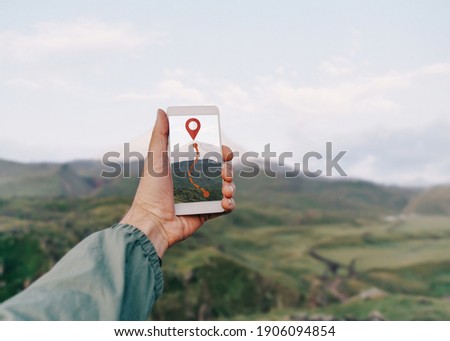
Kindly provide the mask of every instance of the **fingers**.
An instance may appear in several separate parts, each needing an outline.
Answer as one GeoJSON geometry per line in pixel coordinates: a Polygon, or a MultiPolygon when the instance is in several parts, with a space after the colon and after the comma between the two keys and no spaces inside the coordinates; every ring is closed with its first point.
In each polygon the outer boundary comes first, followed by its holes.
{"type": "Polygon", "coordinates": [[[232,182],[233,178],[233,173],[232,166],[231,162],[224,162],[222,166],[222,179],[227,182],[229,183],[232,182]]]}
{"type": "Polygon", "coordinates": [[[223,216],[225,214],[232,212],[235,208],[236,207],[235,202],[233,198],[226,198],[224,197],[221,202],[222,207],[224,208],[225,212],[219,213],[207,214],[203,214],[199,216],[200,219],[202,224],[208,220],[213,219],[217,217],[223,216]]]}
{"type": "Polygon", "coordinates": [[[233,210],[235,207],[235,203],[233,198],[225,198],[225,196],[222,200],[221,204],[225,211],[229,212],[233,210]]]}
{"type": "Polygon", "coordinates": [[[223,180],[222,190],[223,198],[221,203],[223,208],[227,212],[231,212],[235,207],[235,202],[233,198],[236,189],[233,180],[233,174],[232,165],[231,161],[233,157],[233,154],[230,148],[226,146],[222,147],[223,158],[224,162],[222,168],[222,176],[223,180]]]}
{"type": "Polygon", "coordinates": [[[229,147],[225,145],[223,145],[222,148],[223,161],[225,162],[230,161],[233,159],[233,153],[229,147]]]}
{"type": "Polygon", "coordinates": [[[222,193],[224,197],[228,198],[232,198],[234,194],[235,190],[235,186],[233,182],[229,183],[224,181],[223,184],[222,189],[222,193]]]}
{"type": "Polygon", "coordinates": [[[221,204],[225,211],[228,212],[232,211],[235,207],[235,203],[233,198],[235,191],[235,186],[233,182],[233,174],[232,165],[231,161],[233,157],[233,154],[231,150],[228,146],[222,146],[222,150],[223,158],[224,162],[222,168],[222,173],[223,183],[222,190],[223,198],[221,204]]]}
{"type": "Polygon", "coordinates": [[[230,212],[234,210],[236,206],[235,202],[233,198],[236,189],[233,180],[233,176],[232,165],[231,161],[233,157],[233,154],[231,150],[228,146],[222,146],[223,163],[222,168],[222,177],[223,181],[222,190],[223,197],[221,203],[222,206],[225,211],[224,213],[213,214],[204,219],[211,219],[222,215],[230,212]]]}

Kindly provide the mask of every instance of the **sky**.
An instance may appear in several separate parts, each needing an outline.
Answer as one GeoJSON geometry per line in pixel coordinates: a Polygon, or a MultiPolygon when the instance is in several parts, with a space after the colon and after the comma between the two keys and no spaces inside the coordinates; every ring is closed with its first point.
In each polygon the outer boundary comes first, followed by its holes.
{"type": "Polygon", "coordinates": [[[307,151],[325,152],[325,142],[332,141],[334,153],[347,150],[341,164],[349,176],[389,184],[420,186],[450,182],[450,95],[450,34],[450,1],[383,1],[147,1],[0,1],[0,158],[30,162],[99,158],[103,152],[132,141],[148,141],[158,107],[165,108],[172,105],[217,105],[221,111],[221,128],[224,142],[236,148],[261,152],[268,143],[275,152],[293,151],[293,162],[299,162],[307,151]]]}

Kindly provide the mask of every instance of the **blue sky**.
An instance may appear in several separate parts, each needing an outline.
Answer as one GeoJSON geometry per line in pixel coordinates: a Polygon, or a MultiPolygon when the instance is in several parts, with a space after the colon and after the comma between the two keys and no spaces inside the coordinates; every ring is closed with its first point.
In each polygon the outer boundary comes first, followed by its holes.
{"type": "Polygon", "coordinates": [[[268,142],[276,152],[293,151],[297,162],[306,151],[315,150],[324,153],[325,141],[332,141],[336,150],[347,150],[343,165],[350,176],[388,183],[418,185],[450,182],[450,161],[447,155],[450,148],[450,43],[450,1],[229,1],[223,2],[199,1],[89,1],[66,2],[56,1],[0,1],[0,116],[2,123],[0,138],[0,158],[24,161],[58,161],[99,157],[102,152],[133,140],[138,149],[146,145],[157,108],[178,105],[214,104],[220,106],[223,140],[239,149],[261,151],[268,142]]]}

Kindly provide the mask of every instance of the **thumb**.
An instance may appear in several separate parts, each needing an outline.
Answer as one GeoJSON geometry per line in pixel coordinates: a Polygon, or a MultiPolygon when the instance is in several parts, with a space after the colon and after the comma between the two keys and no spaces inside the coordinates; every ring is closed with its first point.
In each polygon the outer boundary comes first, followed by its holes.
{"type": "Polygon", "coordinates": [[[151,163],[155,171],[160,171],[166,168],[168,162],[167,151],[168,144],[169,124],[167,116],[164,110],[158,108],[157,114],[157,118],[154,126],[150,143],[149,148],[149,157],[152,161],[151,163]]]}
{"type": "Polygon", "coordinates": [[[169,128],[169,124],[168,120],[167,115],[164,110],[158,108],[157,114],[157,118],[153,130],[149,148],[149,151],[160,154],[167,151],[168,140],[169,128]]]}

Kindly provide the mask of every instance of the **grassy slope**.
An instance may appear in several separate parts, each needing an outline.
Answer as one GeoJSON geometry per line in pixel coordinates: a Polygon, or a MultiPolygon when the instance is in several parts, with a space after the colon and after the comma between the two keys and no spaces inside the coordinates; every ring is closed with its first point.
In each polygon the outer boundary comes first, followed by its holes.
{"type": "MultiPolygon", "coordinates": [[[[278,319],[313,318],[318,314],[332,315],[336,319],[366,319],[376,309],[387,319],[450,319],[450,312],[446,297],[450,295],[449,260],[450,217],[442,216],[416,216],[407,220],[397,219],[386,223],[382,217],[401,212],[415,191],[381,186],[359,181],[329,181],[297,179],[269,179],[260,177],[252,180],[238,180],[237,195],[238,210],[232,214],[207,223],[194,237],[170,250],[163,261],[166,283],[165,293],[155,307],[153,318],[163,319],[250,319],[255,318],[278,319]],[[325,266],[307,254],[312,247],[322,255],[344,264],[356,259],[356,275],[348,278],[345,269],[334,275],[324,271],[325,266]],[[362,300],[358,295],[373,286],[385,291],[386,295],[377,299],[362,300]],[[329,289],[337,281],[336,290],[346,298],[343,304],[329,289]]],[[[0,277],[0,300],[5,299],[45,271],[79,240],[94,231],[116,222],[125,212],[137,183],[136,179],[116,179],[92,188],[87,171],[81,175],[76,167],[60,168],[55,170],[57,182],[53,193],[51,184],[39,179],[23,187],[37,190],[25,194],[41,197],[46,190],[47,194],[83,196],[87,191],[91,197],[79,198],[19,198],[0,201],[0,262],[4,270],[0,277]],[[13,254],[11,245],[21,242],[34,257],[33,262],[27,263],[28,253],[13,254]],[[117,192],[125,195],[117,198],[117,192]]]]}
{"type": "MultiPolygon", "coordinates": [[[[164,259],[166,282],[165,294],[155,308],[154,318],[169,319],[195,319],[200,317],[225,319],[236,318],[292,318],[303,312],[310,314],[332,314],[334,318],[348,318],[365,319],[372,310],[377,309],[388,319],[428,318],[433,319],[450,318],[446,297],[450,295],[449,256],[446,246],[450,237],[450,219],[445,217],[414,217],[410,220],[385,223],[381,222],[313,224],[290,224],[291,216],[271,218],[269,209],[261,219],[268,218],[265,224],[259,221],[252,225],[235,218],[234,214],[210,222],[193,238],[173,248],[164,259]],[[387,292],[389,296],[376,300],[351,300],[341,305],[324,290],[318,292],[316,286],[324,272],[324,266],[306,253],[312,246],[319,252],[343,263],[356,258],[357,277],[345,280],[345,271],[339,274],[344,280],[338,289],[350,298],[371,287],[377,287],[387,292]],[[329,296],[326,304],[314,303],[317,295],[329,296]]],[[[7,269],[17,270],[27,256],[21,253],[13,257],[19,262],[12,266],[6,256],[10,254],[7,247],[2,249],[0,257],[5,266],[5,271],[0,281],[8,281],[8,286],[0,293],[3,299],[9,296],[49,267],[77,241],[96,229],[107,226],[116,221],[126,210],[130,199],[109,197],[85,199],[20,199],[0,202],[0,225],[5,237],[14,230],[17,237],[33,236],[26,248],[35,255],[33,264],[29,264],[25,273],[16,272],[13,276],[7,269]]],[[[260,209],[247,203],[244,208],[256,213],[260,209]]]]}
{"type": "MultiPolygon", "coordinates": [[[[303,226],[263,226],[243,229],[237,226],[212,223],[204,228],[202,238],[209,241],[204,246],[193,240],[174,248],[165,259],[165,270],[170,273],[176,273],[183,279],[211,258],[220,255],[232,259],[239,264],[259,273],[274,282],[277,289],[273,294],[279,300],[267,315],[255,314],[256,318],[292,318],[298,312],[306,312],[310,316],[320,313],[331,314],[335,318],[367,319],[373,310],[379,310],[387,319],[450,319],[450,308],[446,299],[450,292],[450,254],[448,247],[450,240],[450,219],[443,217],[417,217],[398,223],[371,223],[361,226],[342,224],[303,226]],[[337,275],[341,280],[340,291],[349,298],[347,303],[339,303],[324,289],[318,292],[314,287],[318,282],[325,286],[327,282],[321,280],[325,267],[306,252],[313,247],[334,260],[345,263],[356,257],[356,270],[359,275],[347,279],[345,271],[337,275]],[[380,299],[364,300],[359,298],[357,294],[376,286],[388,294],[380,299]],[[325,306],[315,303],[315,295],[329,296],[325,306]],[[211,242],[215,244],[215,248],[211,247],[211,242]],[[291,297],[291,301],[284,299],[291,297]]],[[[172,304],[170,297],[163,297],[158,305],[167,307],[172,304]]],[[[213,318],[226,319],[232,316],[218,314],[213,318]]],[[[217,302],[209,302],[213,311],[217,302]]],[[[223,276],[216,281],[227,281],[227,277],[223,276]]],[[[241,313],[234,318],[244,318],[241,313]]],[[[250,313],[246,318],[252,318],[250,313]]],[[[187,288],[182,286],[181,291],[187,288]]]]}
{"type": "Polygon", "coordinates": [[[84,177],[73,170],[70,164],[23,164],[0,160],[0,194],[0,198],[25,197],[47,197],[70,196],[78,197],[79,196],[88,195],[92,191],[96,184],[93,177],[84,177]]]}
{"type": "Polygon", "coordinates": [[[450,215],[450,186],[438,186],[425,191],[411,200],[405,209],[405,213],[414,213],[430,215],[450,215]]]}

